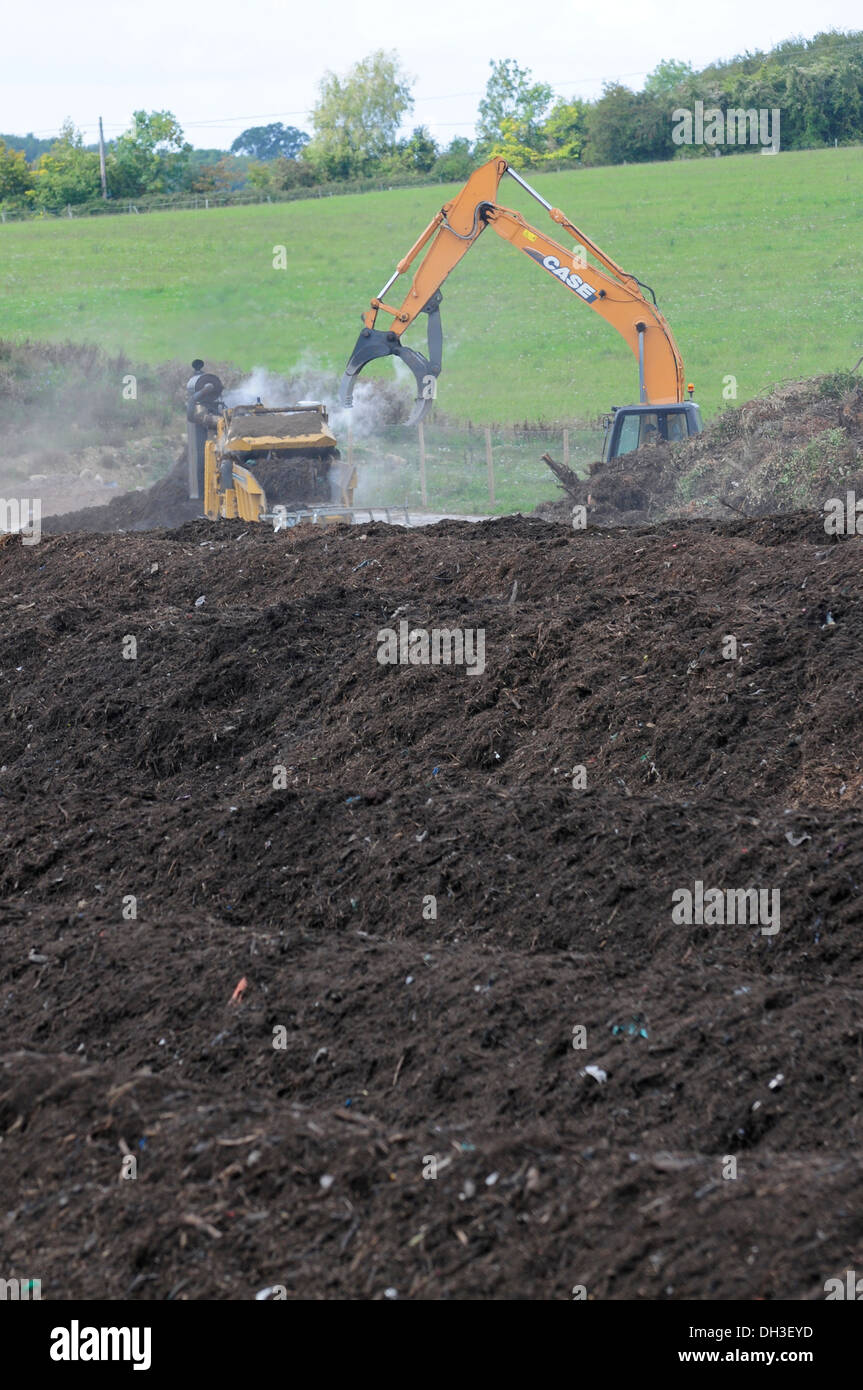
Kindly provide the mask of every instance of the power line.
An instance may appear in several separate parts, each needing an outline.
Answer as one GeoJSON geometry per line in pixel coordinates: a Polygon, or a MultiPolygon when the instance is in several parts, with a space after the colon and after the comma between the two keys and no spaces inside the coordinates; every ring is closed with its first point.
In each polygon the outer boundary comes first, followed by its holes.
{"type": "MultiPolygon", "coordinates": [[[[282,120],[288,117],[308,117],[311,113],[311,107],[295,110],[189,120],[181,123],[183,129],[229,126],[247,121],[282,120]]],[[[574,86],[584,83],[603,83],[648,75],[654,69],[645,69],[608,76],[587,76],[553,81],[548,83],[553,89],[574,86]]],[[[414,105],[432,102],[482,97],[487,93],[485,88],[481,90],[414,97],[414,105]]],[[[119,122],[105,121],[105,129],[124,131],[130,127],[131,119],[119,122]]],[[[52,127],[26,133],[35,136],[56,134],[58,127],[52,127]]],[[[443,127],[473,125],[470,120],[455,122],[434,122],[443,127]]],[[[77,127],[83,131],[98,128],[98,117],[77,127]]]]}

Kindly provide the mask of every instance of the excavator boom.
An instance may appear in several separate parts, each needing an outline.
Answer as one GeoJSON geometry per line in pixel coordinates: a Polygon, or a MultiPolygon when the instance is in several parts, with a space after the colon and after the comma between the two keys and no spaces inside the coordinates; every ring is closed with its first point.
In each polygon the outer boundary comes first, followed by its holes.
{"type": "Polygon", "coordinates": [[[647,287],[623,269],[501,159],[494,159],[474,172],[459,193],[443,207],[412,246],[363,317],[363,327],[342,379],[341,402],[350,406],[356,376],[369,361],[388,355],[398,355],[412,370],[419,390],[408,424],[421,420],[436,396],[436,381],[442,366],[442,335],[440,323],[441,284],[488,226],[555,278],[580,302],[608,321],[628,343],[638,363],[640,403],[663,405],[684,402],[684,368],[670,328],[654,302],[641,292],[647,287]],[[507,173],[546,209],[552,221],[577,244],[568,248],[497,201],[499,184],[507,173]],[[428,315],[428,356],[402,343],[402,335],[422,312],[428,315]],[[388,304],[385,297],[399,277],[407,272],[423,249],[424,253],[401,305],[388,304]],[[388,328],[376,327],[380,312],[391,318],[388,328]],[[598,264],[587,263],[587,250],[598,264]]]}

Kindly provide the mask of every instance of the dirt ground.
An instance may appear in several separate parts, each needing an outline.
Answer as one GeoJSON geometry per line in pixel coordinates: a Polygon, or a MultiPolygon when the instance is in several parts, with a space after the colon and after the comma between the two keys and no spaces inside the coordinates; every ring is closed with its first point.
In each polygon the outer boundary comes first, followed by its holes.
{"type": "Polygon", "coordinates": [[[0,1177],[5,1267],[42,1279],[43,1298],[248,1299],[275,1285],[291,1298],[570,1299],[578,1285],[593,1299],[823,1299],[823,1281],[863,1262],[860,1178],[863,1071],[863,766],[860,741],[863,550],[859,539],[828,540],[818,513],[585,530],[520,517],[407,531],[382,526],[284,531],[196,521],[162,533],[45,535],[40,545],[0,544],[0,1177]],[[484,629],[486,669],[379,664],[377,631],[405,620],[413,627],[484,629]],[[781,890],[781,926],[674,924],[671,894],[696,884],[781,890]]]}

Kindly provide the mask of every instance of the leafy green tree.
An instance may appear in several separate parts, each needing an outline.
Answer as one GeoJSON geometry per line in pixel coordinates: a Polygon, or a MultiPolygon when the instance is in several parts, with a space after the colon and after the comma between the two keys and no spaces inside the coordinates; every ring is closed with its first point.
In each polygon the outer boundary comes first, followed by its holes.
{"type": "Polygon", "coordinates": [[[68,119],[61,128],[60,134],[47,153],[40,156],[35,165],[35,202],[39,207],[52,208],[82,203],[98,197],[100,192],[99,155],[84,149],[81,134],[68,119]]]}
{"type": "Polygon", "coordinates": [[[577,99],[566,101],[560,99],[551,109],[541,129],[548,159],[561,160],[577,160],[581,158],[587,137],[590,103],[577,99]]]}
{"type": "Polygon", "coordinates": [[[20,205],[25,202],[27,194],[32,192],[34,187],[34,176],[22,150],[8,148],[4,140],[0,137],[0,204],[20,205]]]}
{"type": "Polygon", "coordinates": [[[515,60],[507,59],[490,63],[493,72],[487,82],[485,94],[479,104],[479,120],[477,126],[478,145],[487,157],[498,152],[498,147],[505,142],[512,148],[519,146],[540,150],[542,119],[553,98],[553,89],[547,83],[533,82],[530,70],[521,68],[515,60]]]}
{"type": "Polygon", "coordinates": [[[295,160],[309,142],[309,135],[293,126],[284,126],[280,121],[269,125],[250,128],[241,133],[233,142],[229,149],[232,154],[247,155],[259,161],[266,161],[281,157],[295,160]]]}
{"type": "Polygon", "coordinates": [[[353,66],[344,78],[327,71],[320,83],[318,101],[312,113],[314,135],[304,152],[304,158],[330,178],[348,178],[374,172],[376,163],[394,148],[403,118],[414,108],[409,79],[402,69],[397,53],[377,50],[353,66]]]}
{"type": "Polygon", "coordinates": [[[646,93],[661,100],[669,99],[676,91],[689,84],[695,76],[695,71],[688,62],[672,59],[661,61],[646,79],[644,89],[646,93]]]}
{"type": "Polygon", "coordinates": [[[280,158],[274,160],[264,161],[254,161],[249,164],[247,173],[249,185],[264,193],[280,193],[294,188],[313,186],[320,178],[319,171],[305,160],[280,158]]]}
{"type": "Polygon", "coordinates": [[[529,168],[541,161],[541,156],[532,145],[525,144],[523,139],[524,127],[512,117],[503,117],[500,123],[500,132],[498,138],[487,151],[487,155],[502,158],[516,168],[529,168]]]}
{"type": "Polygon", "coordinates": [[[249,162],[247,156],[236,156],[218,149],[192,149],[185,160],[182,178],[180,186],[182,191],[200,192],[213,190],[218,185],[213,169],[224,162],[222,184],[227,180],[232,188],[243,186],[247,181],[247,170],[249,162]]]}
{"type": "MultiPolygon", "coordinates": [[[[685,79],[682,90],[687,94],[678,104],[689,107],[694,99],[703,99],[705,107],[717,107],[722,110],[781,110],[781,146],[786,149],[805,148],[824,143],[859,141],[863,135],[863,31],[829,31],[808,39],[798,38],[785,41],[767,53],[757,50],[717,63],[685,79]]],[[[743,152],[748,146],[729,146],[724,153],[743,152]]]]}
{"type": "Polygon", "coordinates": [[[440,153],[433,167],[433,174],[445,180],[462,181],[467,179],[475,166],[476,161],[470,141],[465,137],[454,137],[447,148],[440,153]]]}
{"type": "Polygon", "coordinates": [[[438,147],[425,126],[415,127],[410,138],[404,145],[403,156],[409,169],[424,173],[432,169],[437,159],[439,152],[438,147]]]}
{"type": "Polygon", "coordinates": [[[247,181],[247,172],[242,163],[229,153],[225,153],[217,161],[199,164],[190,178],[184,180],[184,184],[193,192],[201,194],[216,194],[233,192],[244,186],[247,181]]]}
{"type": "Polygon", "coordinates": [[[602,97],[590,109],[585,157],[590,164],[613,164],[659,160],[670,157],[676,150],[671,137],[672,125],[666,103],[645,92],[636,93],[620,83],[605,84],[602,97]]]}
{"type": "Polygon", "coordinates": [[[387,154],[383,155],[376,165],[376,173],[384,177],[395,177],[406,174],[426,173],[430,171],[437,159],[438,149],[426,127],[416,127],[410,138],[398,141],[387,154]]]}
{"type": "Polygon", "coordinates": [[[170,192],[180,187],[192,148],[185,142],[182,129],[171,111],[133,112],[133,123],[129,130],[117,139],[109,156],[107,174],[109,191],[113,196],[129,197],[149,193],[170,192]]]}

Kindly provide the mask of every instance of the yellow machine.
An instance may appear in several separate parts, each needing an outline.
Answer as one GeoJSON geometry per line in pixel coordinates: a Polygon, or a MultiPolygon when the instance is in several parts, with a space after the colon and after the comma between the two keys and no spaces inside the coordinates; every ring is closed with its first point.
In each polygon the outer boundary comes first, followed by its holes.
{"type": "Polygon", "coordinates": [[[209,519],[237,517],[246,521],[278,519],[279,512],[312,511],[324,519],[329,515],[336,517],[352,507],[356,473],[351,464],[342,461],[323,406],[315,404],[270,408],[260,405],[223,408],[214,432],[206,439],[204,453],[204,511],[209,519]]]}
{"type": "Polygon", "coordinates": [[[272,521],[277,527],[294,525],[299,521],[352,520],[356,473],[351,462],[343,462],[323,404],[309,402],[266,408],[259,399],[255,404],[227,406],[222,402],[222,383],[214,374],[201,372],[188,383],[188,417],[189,499],[202,499],[204,513],[210,520],[236,518],[249,522],[272,521]]]}

